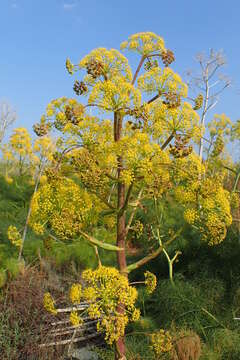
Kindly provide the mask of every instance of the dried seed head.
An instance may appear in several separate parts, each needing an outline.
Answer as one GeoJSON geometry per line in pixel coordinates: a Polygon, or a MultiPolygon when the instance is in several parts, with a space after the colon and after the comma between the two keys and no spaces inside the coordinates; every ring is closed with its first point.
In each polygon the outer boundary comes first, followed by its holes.
{"type": "Polygon", "coordinates": [[[76,80],[74,84],[73,89],[77,95],[81,95],[87,92],[88,90],[88,88],[86,84],[82,81],[80,81],[80,82],[76,80]]]}
{"type": "Polygon", "coordinates": [[[103,75],[103,64],[99,61],[97,61],[93,59],[86,65],[87,73],[93,77],[95,79],[102,75],[103,75]]]}
{"type": "Polygon", "coordinates": [[[37,136],[41,137],[46,135],[49,131],[49,130],[50,127],[48,123],[43,124],[39,123],[33,125],[33,130],[37,136]]]}
{"type": "Polygon", "coordinates": [[[176,158],[182,158],[187,156],[191,154],[193,149],[191,145],[188,146],[187,144],[189,143],[190,139],[191,138],[187,135],[183,136],[178,135],[175,137],[175,141],[174,145],[171,145],[170,143],[170,148],[169,152],[176,158]]]}
{"type": "Polygon", "coordinates": [[[72,107],[68,105],[66,106],[65,110],[65,114],[67,121],[72,123],[74,125],[78,125],[81,119],[84,112],[84,106],[81,104],[75,105],[77,106],[72,107]]]}
{"type": "Polygon", "coordinates": [[[170,65],[175,59],[174,53],[170,50],[165,50],[167,51],[163,51],[161,55],[163,63],[166,67],[170,65]]]}
{"type": "Polygon", "coordinates": [[[167,105],[168,108],[171,109],[179,107],[181,104],[181,98],[179,94],[171,92],[165,94],[165,101],[162,102],[166,105],[167,105]]]}

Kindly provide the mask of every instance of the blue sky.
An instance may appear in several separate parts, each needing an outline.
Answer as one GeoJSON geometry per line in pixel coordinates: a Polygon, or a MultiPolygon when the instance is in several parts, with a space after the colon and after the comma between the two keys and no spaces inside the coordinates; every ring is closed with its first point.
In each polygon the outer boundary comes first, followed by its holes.
{"type": "MultiPolygon", "coordinates": [[[[133,33],[145,31],[152,31],[162,36],[165,40],[166,46],[174,51],[177,60],[172,67],[182,75],[188,69],[197,69],[197,65],[194,61],[194,54],[203,51],[208,51],[211,47],[217,50],[223,49],[229,62],[223,70],[233,81],[233,86],[223,94],[219,103],[213,112],[220,113],[224,112],[234,120],[240,118],[240,88],[239,57],[240,53],[239,44],[239,24],[240,2],[236,0],[203,0],[199,1],[181,0],[164,1],[160,0],[124,0],[118,1],[102,0],[0,0],[0,44],[1,48],[0,63],[0,99],[6,99],[17,109],[18,119],[15,126],[24,126],[31,130],[33,123],[37,122],[49,101],[60,96],[73,96],[72,86],[74,81],[65,70],[65,61],[68,56],[75,64],[87,53],[92,49],[98,47],[119,48],[120,43],[133,33]]],[[[133,67],[137,63],[133,60],[133,67]]]]}

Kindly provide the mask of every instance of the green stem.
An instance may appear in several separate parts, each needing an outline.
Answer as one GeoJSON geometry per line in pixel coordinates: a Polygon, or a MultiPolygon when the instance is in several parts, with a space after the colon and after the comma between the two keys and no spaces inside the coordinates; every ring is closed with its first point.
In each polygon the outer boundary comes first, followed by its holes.
{"type": "Polygon", "coordinates": [[[233,192],[235,192],[237,188],[240,176],[240,171],[239,171],[236,177],[233,189],[233,192]]]}
{"type": "MultiPolygon", "coordinates": [[[[128,266],[127,265],[126,272],[129,273],[144,265],[150,261],[156,258],[163,250],[164,249],[162,245],[160,245],[159,248],[152,253],[146,256],[140,260],[128,266]]],[[[181,233],[183,230],[183,228],[181,228],[173,235],[171,239],[167,241],[164,245],[166,246],[173,242],[181,233]]]]}
{"type": "Polygon", "coordinates": [[[79,231],[80,234],[92,244],[96,246],[98,246],[104,249],[112,251],[122,251],[123,249],[117,246],[111,244],[105,243],[102,242],[91,236],[87,234],[82,231],[79,231]]]}

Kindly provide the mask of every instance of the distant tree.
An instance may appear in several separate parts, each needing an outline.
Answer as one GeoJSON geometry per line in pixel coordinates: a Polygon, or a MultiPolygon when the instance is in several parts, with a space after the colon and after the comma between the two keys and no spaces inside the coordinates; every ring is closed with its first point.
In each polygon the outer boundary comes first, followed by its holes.
{"type": "Polygon", "coordinates": [[[17,117],[16,111],[14,110],[10,104],[6,101],[0,101],[0,144],[1,144],[8,128],[14,123],[17,117]]]}
{"type": "MultiPolygon", "coordinates": [[[[198,62],[200,69],[199,73],[195,74],[192,71],[188,71],[187,74],[189,78],[189,85],[192,90],[197,93],[197,97],[195,99],[195,103],[194,110],[200,110],[200,123],[202,127],[206,127],[207,117],[208,113],[216,106],[219,100],[219,97],[224,90],[231,85],[231,81],[225,76],[221,72],[222,67],[226,64],[226,60],[222,51],[214,51],[212,48],[209,53],[210,54],[200,53],[196,55],[196,61],[198,62]]],[[[204,133],[200,140],[199,149],[199,156],[201,160],[203,158],[204,144],[204,133]]]]}

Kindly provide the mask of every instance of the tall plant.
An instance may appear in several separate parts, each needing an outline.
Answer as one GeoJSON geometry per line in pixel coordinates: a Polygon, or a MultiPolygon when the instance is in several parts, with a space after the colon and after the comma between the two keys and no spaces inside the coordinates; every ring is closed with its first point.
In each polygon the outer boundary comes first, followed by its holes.
{"type": "MultiPolygon", "coordinates": [[[[39,189],[33,197],[31,223],[35,231],[40,233],[49,232],[63,240],[84,238],[95,246],[116,251],[118,268],[121,274],[127,277],[129,272],[145,264],[160,254],[166,246],[178,236],[181,230],[177,228],[165,242],[161,242],[146,256],[132,264],[127,264],[126,247],[129,233],[137,210],[147,200],[146,204],[150,204],[149,199],[158,201],[173,195],[185,208],[185,219],[203,232],[203,238],[208,241],[204,223],[209,225],[207,229],[211,232],[210,243],[217,243],[223,240],[226,233],[226,227],[231,221],[228,204],[228,196],[222,189],[221,181],[217,182],[211,191],[212,180],[199,182],[199,172],[205,172],[205,167],[194,153],[191,143],[200,141],[202,129],[199,125],[199,117],[190,104],[185,100],[187,96],[187,87],[179,75],[168,66],[175,60],[173,52],[165,48],[164,40],[152,32],[134,34],[121,44],[121,49],[132,51],[141,57],[136,69],[133,73],[126,57],[119,50],[100,48],[93,50],[75,66],[68,58],[66,64],[68,72],[72,75],[79,71],[84,74],[81,80],[76,80],[73,89],[82,100],[70,99],[63,97],[52,101],[37,127],[42,129],[51,128],[61,132],[57,145],[58,149],[53,166],[47,172],[48,182],[39,189]],[[99,222],[107,222],[110,218],[116,233],[116,245],[103,243],[90,234],[99,222]],[[206,197],[211,200],[212,207],[207,206],[206,197]],[[217,218],[217,229],[213,226],[217,218]]],[[[116,340],[116,359],[125,359],[124,326],[116,340]]],[[[121,318],[126,312],[126,308],[122,302],[118,303],[117,312],[121,318]]]]}

